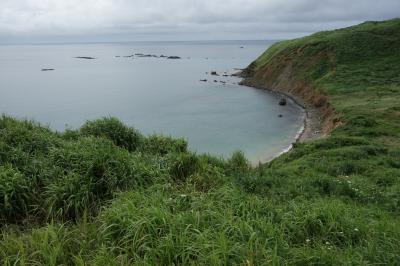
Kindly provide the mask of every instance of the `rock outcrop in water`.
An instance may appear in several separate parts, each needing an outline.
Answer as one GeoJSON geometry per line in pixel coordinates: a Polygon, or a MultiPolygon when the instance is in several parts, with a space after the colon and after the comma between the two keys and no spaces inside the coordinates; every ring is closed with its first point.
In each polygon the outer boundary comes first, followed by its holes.
{"type": "Polygon", "coordinates": [[[86,56],[78,56],[74,58],[81,59],[83,59],[92,60],[97,58],[86,56]]]}
{"type": "MultiPolygon", "coordinates": [[[[135,54],[124,56],[122,57],[126,58],[135,58],[133,57],[142,58],[156,58],[173,59],[180,59],[182,58],[178,56],[174,56],[158,55],[160,56],[153,54],[147,54],[139,53],[135,53],[135,54]]],[[[116,57],[120,57],[122,56],[114,56],[116,57]]]]}
{"type": "Polygon", "coordinates": [[[279,105],[284,106],[287,104],[287,100],[284,98],[282,98],[281,100],[280,98],[279,105]]]}

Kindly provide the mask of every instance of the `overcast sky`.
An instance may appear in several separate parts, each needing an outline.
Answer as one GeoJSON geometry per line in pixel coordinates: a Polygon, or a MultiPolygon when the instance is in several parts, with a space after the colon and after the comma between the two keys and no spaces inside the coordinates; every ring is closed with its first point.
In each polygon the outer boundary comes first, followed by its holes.
{"type": "Polygon", "coordinates": [[[217,39],[221,40],[236,39],[279,39],[290,38],[305,35],[316,31],[353,25],[368,20],[379,20],[400,17],[400,0],[0,0],[0,43],[15,42],[97,41],[182,40],[210,40],[217,39]]]}

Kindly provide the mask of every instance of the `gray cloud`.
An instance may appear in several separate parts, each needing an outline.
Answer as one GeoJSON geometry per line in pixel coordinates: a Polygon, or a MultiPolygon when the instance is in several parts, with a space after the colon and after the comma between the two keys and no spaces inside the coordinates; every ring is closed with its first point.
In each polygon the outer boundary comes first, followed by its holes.
{"type": "Polygon", "coordinates": [[[378,20],[396,17],[400,15],[400,0],[289,0],[184,0],[0,0],[0,42],[10,40],[63,40],[74,39],[95,40],[100,39],[109,40],[174,39],[273,39],[299,36],[323,29],[327,29],[346,26],[367,20],[378,20]]]}

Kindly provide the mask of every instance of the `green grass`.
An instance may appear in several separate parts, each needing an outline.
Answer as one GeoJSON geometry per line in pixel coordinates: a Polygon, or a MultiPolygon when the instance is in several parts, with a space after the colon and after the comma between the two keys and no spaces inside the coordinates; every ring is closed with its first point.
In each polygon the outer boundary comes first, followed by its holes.
{"type": "Polygon", "coordinates": [[[274,45],[256,61],[258,71],[269,66],[274,67],[283,57],[294,61],[294,78],[309,83],[326,94],[343,122],[329,137],[308,143],[296,144],[294,149],[267,164],[252,169],[240,151],[226,160],[206,155],[197,155],[188,151],[186,141],[162,136],[145,136],[111,117],[88,122],[80,129],[57,133],[31,121],[20,121],[4,115],[0,119],[0,262],[4,265],[400,265],[400,49],[400,19],[382,22],[370,22],[346,29],[319,33],[303,38],[274,45]]]}

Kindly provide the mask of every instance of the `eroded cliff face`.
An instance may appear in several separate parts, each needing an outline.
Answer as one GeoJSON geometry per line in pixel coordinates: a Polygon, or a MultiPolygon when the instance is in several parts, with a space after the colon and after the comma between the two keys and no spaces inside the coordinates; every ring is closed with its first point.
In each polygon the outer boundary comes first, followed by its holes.
{"type": "Polygon", "coordinates": [[[262,89],[266,89],[286,94],[295,98],[308,110],[316,113],[312,119],[320,121],[309,121],[309,123],[314,123],[313,128],[308,127],[303,135],[307,135],[300,140],[314,139],[310,135],[316,134],[325,136],[341,123],[337,117],[335,111],[328,98],[325,94],[309,81],[303,78],[305,73],[312,70],[321,60],[329,62],[329,67],[334,68],[334,58],[328,53],[321,52],[308,58],[307,62],[302,62],[297,58],[303,58],[303,56],[299,56],[302,52],[301,50],[288,55],[282,54],[275,55],[267,64],[258,67],[256,61],[249,65],[242,73],[243,80],[241,84],[262,89]],[[306,132],[311,130],[320,132],[306,132]],[[316,122],[320,125],[315,125],[316,122]]]}

